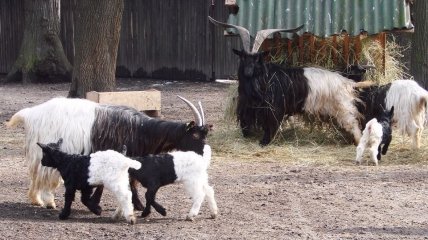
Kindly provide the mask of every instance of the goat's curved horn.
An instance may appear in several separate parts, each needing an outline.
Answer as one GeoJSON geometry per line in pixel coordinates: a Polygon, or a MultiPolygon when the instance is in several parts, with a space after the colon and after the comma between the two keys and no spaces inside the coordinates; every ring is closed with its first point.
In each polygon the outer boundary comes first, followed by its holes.
{"type": "Polygon", "coordinates": [[[293,33],[298,31],[302,29],[304,25],[301,25],[301,26],[291,29],[269,29],[261,30],[257,32],[253,47],[251,52],[254,53],[256,53],[259,49],[265,39],[271,34],[278,32],[289,32],[293,33]]]}
{"type": "Polygon", "coordinates": [[[184,101],[191,109],[194,115],[196,122],[197,126],[202,126],[203,124],[201,116],[196,107],[189,101],[183,97],[182,97],[178,95],[177,96],[177,97],[184,101]]]}
{"type": "Polygon", "coordinates": [[[202,120],[202,125],[205,125],[206,124],[205,119],[204,112],[202,106],[201,101],[198,101],[199,109],[200,107],[200,112],[202,120]]]}
{"type": "Polygon", "coordinates": [[[245,28],[240,26],[220,22],[208,16],[208,18],[214,25],[223,27],[228,28],[232,28],[236,29],[242,41],[243,47],[243,48],[248,54],[250,51],[250,35],[249,31],[245,28]]]}
{"type": "Polygon", "coordinates": [[[376,69],[376,66],[370,65],[360,65],[362,68],[367,69],[376,69]]]}

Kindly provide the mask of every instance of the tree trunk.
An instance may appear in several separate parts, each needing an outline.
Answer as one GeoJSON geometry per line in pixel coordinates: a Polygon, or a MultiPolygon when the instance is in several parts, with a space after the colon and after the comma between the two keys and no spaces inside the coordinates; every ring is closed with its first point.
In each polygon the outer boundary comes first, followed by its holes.
{"type": "Polygon", "coordinates": [[[414,2],[415,18],[415,29],[412,40],[411,63],[411,73],[416,81],[422,86],[426,89],[428,89],[428,44],[427,40],[428,36],[428,1],[424,0],[418,0],[414,2]]]}
{"type": "Polygon", "coordinates": [[[18,57],[11,70],[8,74],[5,80],[6,82],[15,81],[22,81],[23,83],[32,82],[47,82],[70,81],[71,75],[72,67],[66,57],[60,40],[58,36],[60,29],[60,0],[24,0],[25,22],[23,38],[18,57]]]}
{"type": "Polygon", "coordinates": [[[69,92],[69,97],[76,97],[85,98],[86,92],[93,91],[113,91],[115,88],[115,73],[118,47],[120,34],[121,20],[124,7],[123,0],[103,0],[97,1],[77,0],[76,9],[76,15],[75,54],[71,88],[69,92]]]}

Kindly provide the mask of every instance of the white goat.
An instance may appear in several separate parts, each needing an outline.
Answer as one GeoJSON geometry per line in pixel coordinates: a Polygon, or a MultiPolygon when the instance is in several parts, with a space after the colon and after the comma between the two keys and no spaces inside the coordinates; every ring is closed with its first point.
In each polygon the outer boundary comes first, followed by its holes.
{"type": "Polygon", "coordinates": [[[371,158],[377,167],[379,159],[381,161],[381,152],[383,156],[386,154],[390,143],[392,139],[392,131],[391,129],[392,119],[394,115],[394,106],[392,106],[390,111],[384,111],[382,115],[378,117],[379,121],[375,118],[371,119],[366,125],[362,136],[359,144],[356,149],[357,154],[356,157],[356,163],[360,165],[362,158],[365,149],[369,149],[371,158]],[[381,147],[383,143],[383,148],[381,147]]]}

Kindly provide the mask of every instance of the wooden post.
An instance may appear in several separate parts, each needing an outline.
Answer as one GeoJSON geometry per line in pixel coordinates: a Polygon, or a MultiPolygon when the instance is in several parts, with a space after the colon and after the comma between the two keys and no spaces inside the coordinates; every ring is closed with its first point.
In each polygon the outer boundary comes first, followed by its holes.
{"type": "Polygon", "coordinates": [[[344,35],[343,52],[345,64],[347,67],[349,64],[349,36],[347,33],[344,35]]]}

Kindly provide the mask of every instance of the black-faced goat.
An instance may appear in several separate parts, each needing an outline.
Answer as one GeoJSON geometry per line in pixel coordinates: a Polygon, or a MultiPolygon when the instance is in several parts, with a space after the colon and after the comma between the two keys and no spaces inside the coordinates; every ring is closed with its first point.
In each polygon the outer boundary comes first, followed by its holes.
{"type": "MultiPolygon", "coordinates": [[[[25,142],[26,160],[29,165],[30,179],[29,197],[32,204],[55,208],[54,192],[60,183],[60,176],[57,170],[41,166],[40,161],[42,156],[41,150],[36,143],[48,143],[53,142],[60,138],[64,138],[64,143],[61,147],[62,151],[71,154],[82,154],[87,155],[93,152],[110,149],[120,151],[126,144],[129,156],[141,156],[163,152],[167,152],[174,149],[185,151],[193,151],[199,154],[203,154],[203,149],[210,126],[205,124],[205,120],[201,104],[199,104],[202,113],[199,113],[195,106],[186,99],[179,97],[190,106],[196,118],[196,123],[192,121],[185,123],[175,122],[152,118],[130,107],[103,105],[83,99],[54,98],[44,103],[28,108],[23,109],[13,115],[7,125],[14,126],[24,123],[25,129],[25,142]]],[[[143,206],[138,198],[136,184],[134,180],[130,186],[133,193],[133,202],[136,209],[142,210],[143,206]]],[[[99,202],[102,192],[102,187],[98,187],[93,196],[93,202],[99,202]]]]}
{"type": "Polygon", "coordinates": [[[250,35],[247,29],[240,26],[219,22],[209,17],[210,21],[215,25],[227,28],[235,28],[240,35],[243,45],[243,51],[234,50],[232,51],[240,57],[238,73],[238,89],[237,118],[244,136],[247,137],[253,129],[261,129],[265,132],[259,144],[268,145],[277,132],[282,121],[295,114],[305,113],[321,117],[332,117],[336,119],[340,126],[353,135],[355,143],[358,143],[361,136],[361,131],[359,125],[359,119],[360,115],[355,105],[358,100],[355,89],[359,84],[344,77],[337,73],[318,68],[308,67],[285,68],[275,64],[265,62],[264,57],[267,52],[257,52],[263,41],[268,35],[277,32],[298,32],[303,26],[293,29],[270,29],[258,31],[252,50],[250,52],[250,35]]]}

